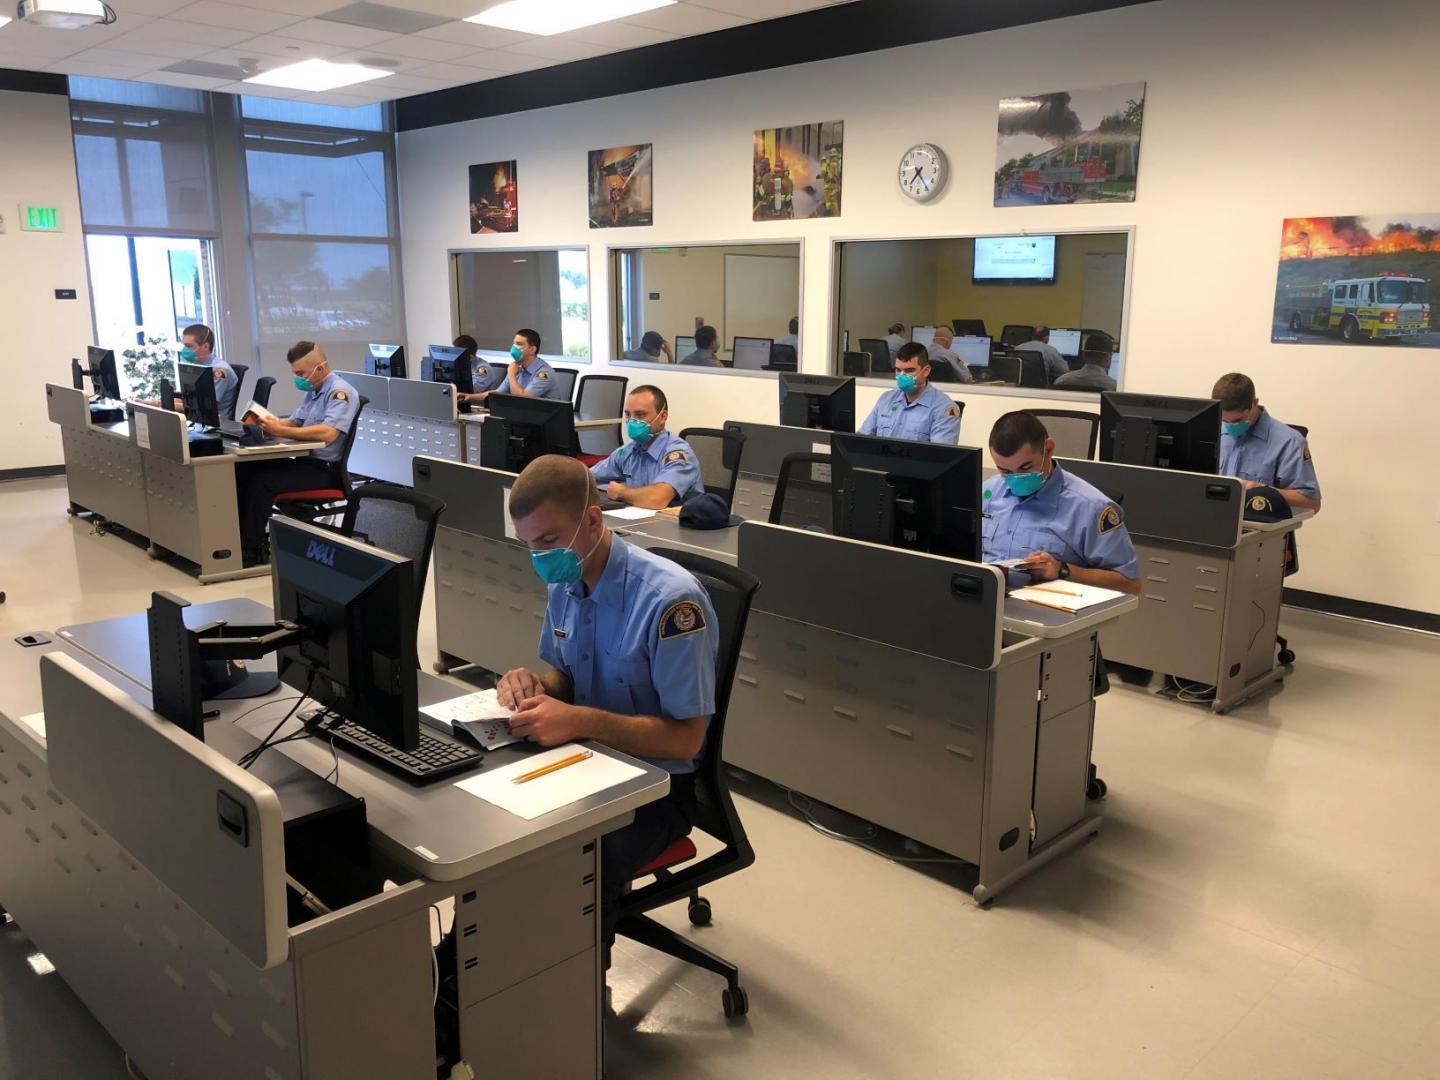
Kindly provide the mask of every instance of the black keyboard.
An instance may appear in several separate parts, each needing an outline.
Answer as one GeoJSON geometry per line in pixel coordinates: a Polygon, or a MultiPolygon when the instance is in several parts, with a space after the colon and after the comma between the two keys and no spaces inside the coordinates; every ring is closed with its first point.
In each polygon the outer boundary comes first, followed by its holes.
{"type": "Polygon", "coordinates": [[[353,722],[326,713],[323,717],[316,717],[322,725],[321,739],[333,736],[337,747],[341,747],[418,786],[428,784],[478,767],[483,760],[483,752],[427,730],[422,725],[419,735],[419,746],[413,751],[401,750],[353,722]]]}

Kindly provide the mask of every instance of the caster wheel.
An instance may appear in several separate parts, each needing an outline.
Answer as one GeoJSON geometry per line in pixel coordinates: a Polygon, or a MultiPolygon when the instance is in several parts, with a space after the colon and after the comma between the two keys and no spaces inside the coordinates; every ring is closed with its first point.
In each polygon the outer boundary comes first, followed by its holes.
{"type": "Polygon", "coordinates": [[[1104,800],[1108,792],[1108,788],[1104,780],[1097,777],[1091,780],[1087,786],[1087,798],[1092,801],[1104,800]]]}
{"type": "Polygon", "coordinates": [[[1287,649],[1279,651],[1278,660],[1281,665],[1287,666],[1291,665],[1295,662],[1296,656],[1293,650],[1287,649]]]}
{"type": "Polygon", "coordinates": [[[722,992],[722,1002],[725,1018],[730,1019],[735,1019],[743,1017],[748,1014],[748,995],[744,988],[738,986],[732,990],[728,988],[722,992]]]}
{"type": "Polygon", "coordinates": [[[710,901],[702,897],[691,901],[688,908],[688,917],[692,926],[701,927],[710,925],[712,921],[712,911],[710,901]]]}

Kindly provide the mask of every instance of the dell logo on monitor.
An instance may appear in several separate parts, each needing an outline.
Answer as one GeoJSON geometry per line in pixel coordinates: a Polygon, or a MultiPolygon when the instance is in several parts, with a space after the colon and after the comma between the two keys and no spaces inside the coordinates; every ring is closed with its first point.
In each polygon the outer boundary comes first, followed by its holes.
{"type": "Polygon", "coordinates": [[[306,558],[319,562],[329,567],[334,568],[337,550],[334,546],[310,539],[305,554],[306,558]]]}

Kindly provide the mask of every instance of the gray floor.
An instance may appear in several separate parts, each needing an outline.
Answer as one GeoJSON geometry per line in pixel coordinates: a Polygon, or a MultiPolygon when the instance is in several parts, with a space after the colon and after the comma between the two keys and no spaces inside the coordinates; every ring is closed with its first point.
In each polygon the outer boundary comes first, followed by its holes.
{"type": "MultiPolygon", "coordinates": [[[[720,1017],[718,979],[684,969],[638,946],[621,946],[611,978],[617,1015],[610,1026],[611,1080],[631,1078],[1112,1078],[1440,1078],[1440,784],[1440,731],[1434,684],[1440,672],[1440,639],[1296,612],[1286,612],[1285,629],[1300,657],[1298,674],[1279,692],[1223,718],[1122,686],[1100,702],[1096,756],[1111,787],[1105,827],[1097,839],[979,912],[948,880],[821,836],[791,814],[748,799],[740,807],[759,856],[754,868],[709,890],[717,921],[700,939],[741,965],[753,1001],[750,1023],[732,1028],[720,1017]]],[[[91,536],[88,525],[67,519],[59,481],[0,485],[1,634],[137,611],[156,587],[196,600],[269,595],[269,580],[204,587],[116,538],[91,536]]],[[[20,930],[0,930],[0,1078],[122,1077],[116,1049],[55,975],[31,975],[20,930]]],[[[433,654],[433,631],[422,632],[422,650],[433,654]]]]}

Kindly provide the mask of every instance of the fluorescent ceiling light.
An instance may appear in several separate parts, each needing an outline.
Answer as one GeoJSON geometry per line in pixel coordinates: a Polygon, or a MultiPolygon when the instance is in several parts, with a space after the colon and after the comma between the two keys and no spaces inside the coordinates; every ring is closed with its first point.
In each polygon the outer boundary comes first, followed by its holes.
{"type": "Polygon", "coordinates": [[[13,20],[9,17],[4,15],[0,15],[0,27],[3,27],[13,20]]]}
{"type": "Polygon", "coordinates": [[[677,0],[508,0],[470,17],[464,21],[535,35],[549,36],[673,5],[677,0]]]}
{"type": "Polygon", "coordinates": [[[327,91],[392,75],[394,71],[350,63],[337,63],[321,59],[310,59],[260,73],[244,80],[249,83],[316,92],[327,91]]]}

